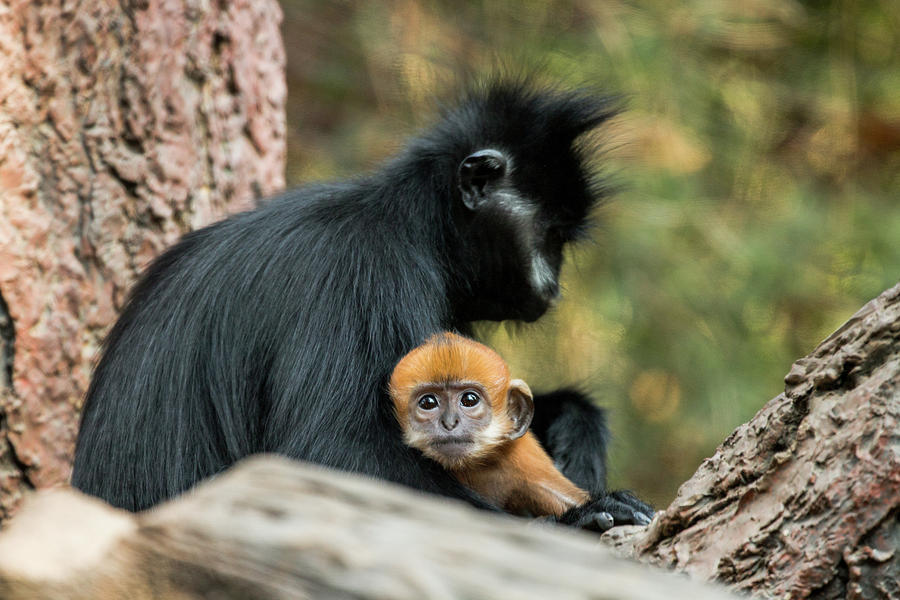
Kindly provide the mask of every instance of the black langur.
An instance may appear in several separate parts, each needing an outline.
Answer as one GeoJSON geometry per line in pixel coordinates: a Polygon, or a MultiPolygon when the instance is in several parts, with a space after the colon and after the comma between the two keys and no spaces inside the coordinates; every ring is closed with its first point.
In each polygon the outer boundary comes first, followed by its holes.
{"type": "MultiPolygon", "coordinates": [[[[118,507],[138,511],[179,493],[252,453],[271,452],[397,482],[425,491],[463,499],[483,508],[492,506],[441,467],[403,443],[386,390],[386,381],[397,360],[432,334],[445,330],[470,331],[473,320],[536,320],[556,300],[564,245],[582,235],[597,194],[584,165],[587,148],[579,139],[614,114],[609,101],[586,92],[542,91],[523,81],[496,81],[473,88],[433,126],[375,172],[345,181],[304,187],[275,197],[256,210],[239,214],[187,235],[148,266],[107,338],[85,400],[71,484],[118,507]]],[[[591,493],[599,510],[613,514],[617,523],[633,523],[647,506],[630,496],[605,492],[605,426],[602,412],[580,393],[552,394],[553,407],[538,396],[534,430],[567,477],[591,493]]]]}

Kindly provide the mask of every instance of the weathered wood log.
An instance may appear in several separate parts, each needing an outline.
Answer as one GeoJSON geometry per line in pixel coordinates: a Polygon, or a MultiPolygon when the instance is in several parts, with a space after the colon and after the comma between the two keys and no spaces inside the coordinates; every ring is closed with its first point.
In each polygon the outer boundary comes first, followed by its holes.
{"type": "Polygon", "coordinates": [[[725,582],[732,587],[770,597],[811,598],[900,598],[900,288],[898,284],[869,303],[806,357],[796,362],[785,379],[785,392],[769,402],[750,422],[738,428],[680,489],[674,502],[644,531],[615,530],[610,541],[625,553],[633,553],[643,560],[684,571],[697,578],[725,582]]]}
{"type": "Polygon", "coordinates": [[[270,456],[251,458],[185,496],[138,515],[122,512],[70,490],[41,492],[11,522],[9,530],[0,536],[0,597],[10,600],[132,598],[379,598],[419,600],[425,598],[568,599],[685,598],[707,600],[731,597],[725,591],[613,556],[594,535],[551,525],[482,512],[463,504],[426,495],[398,486],[270,456]]]}

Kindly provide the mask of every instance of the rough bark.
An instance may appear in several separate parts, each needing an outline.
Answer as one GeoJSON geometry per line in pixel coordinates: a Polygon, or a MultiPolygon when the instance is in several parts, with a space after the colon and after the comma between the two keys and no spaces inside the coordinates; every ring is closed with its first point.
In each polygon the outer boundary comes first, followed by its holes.
{"type": "Polygon", "coordinates": [[[0,521],[14,509],[24,490],[68,480],[79,407],[99,343],[140,268],[186,231],[251,205],[256,197],[282,188],[284,155],[284,59],[279,30],[281,12],[276,0],[235,0],[216,2],[193,0],[72,1],[0,0],[0,367],[0,521]]]}
{"type": "Polygon", "coordinates": [[[0,596],[8,600],[142,598],[389,598],[393,600],[432,598],[603,599],[654,598],[709,600],[731,597],[723,591],[614,556],[591,535],[547,524],[531,523],[478,511],[462,503],[438,499],[400,487],[270,456],[251,458],[184,497],[137,516],[115,510],[75,492],[45,491],[18,515],[0,541],[0,596]]]}
{"type": "Polygon", "coordinates": [[[725,582],[733,588],[771,597],[832,599],[900,598],[900,284],[867,304],[808,356],[796,362],[785,379],[785,392],[769,402],[750,422],[738,428],[680,489],[674,502],[644,531],[616,531],[611,540],[624,553],[633,552],[643,560],[684,571],[697,578],[725,582]]]}

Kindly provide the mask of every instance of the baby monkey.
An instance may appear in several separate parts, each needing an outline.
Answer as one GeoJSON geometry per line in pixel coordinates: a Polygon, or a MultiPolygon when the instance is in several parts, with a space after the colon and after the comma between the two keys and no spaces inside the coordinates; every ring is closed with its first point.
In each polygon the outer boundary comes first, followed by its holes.
{"type": "Polygon", "coordinates": [[[536,516],[560,516],[568,510],[589,501],[589,494],[575,485],[558,471],[529,428],[534,412],[532,393],[524,381],[511,378],[505,361],[493,350],[468,338],[447,332],[434,336],[402,358],[393,371],[389,386],[397,418],[403,431],[405,442],[451,471],[464,485],[493,501],[509,513],[536,516]]]}

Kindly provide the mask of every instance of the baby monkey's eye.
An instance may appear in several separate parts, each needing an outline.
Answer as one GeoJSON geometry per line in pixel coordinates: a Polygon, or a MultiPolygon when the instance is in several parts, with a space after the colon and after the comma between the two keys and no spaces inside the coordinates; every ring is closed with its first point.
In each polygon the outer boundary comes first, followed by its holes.
{"type": "Polygon", "coordinates": [[[421,397],[418,401],[418,406],[422,409],[428,411],[436,409],[438,406],[438,402],[435,396],[430,394],[428,394],[421,397]]]}
{"type": "Polygon", "coordinates": [[[465,407],[470,408],[475,406],[481,401],[480,396],[476,392],[472,391],[468,391],[463,393],[460,399],[460,403],[465,407]]]}

